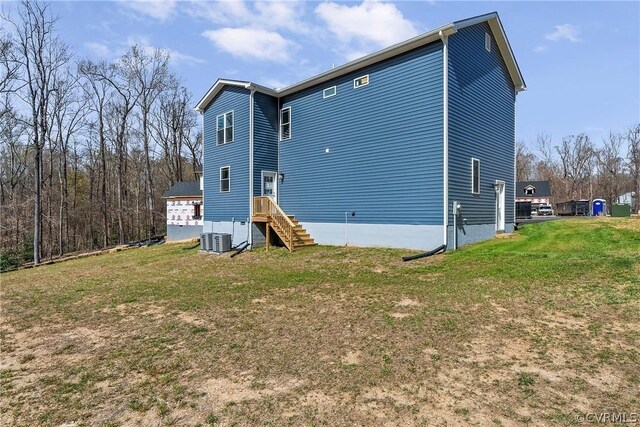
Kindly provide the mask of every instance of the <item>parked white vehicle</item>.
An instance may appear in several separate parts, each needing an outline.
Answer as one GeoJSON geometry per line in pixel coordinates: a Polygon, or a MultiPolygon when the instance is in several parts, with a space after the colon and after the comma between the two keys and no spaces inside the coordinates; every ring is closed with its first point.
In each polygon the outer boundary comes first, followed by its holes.
{"type": "Polygon", "coordinates": [[[537,215],[544,216],[550,216],[554,215],[554,213],[552,207],[549,205],[541,205],[539,207],[538,206],[537,215]]]}

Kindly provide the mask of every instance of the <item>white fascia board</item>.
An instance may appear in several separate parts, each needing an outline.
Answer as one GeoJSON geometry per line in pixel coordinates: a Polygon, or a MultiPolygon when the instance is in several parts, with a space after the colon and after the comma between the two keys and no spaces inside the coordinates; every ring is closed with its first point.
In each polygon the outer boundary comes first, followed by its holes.
{"type": "Polygon", "coordinates": [[[232,86],[244,88],[249,90],[253,88],[258,92],[266,93],[273,96],[277,96],[277,92],[274,90],[251,82],[225,79],[218,79],[214,85],[209,90],[198,103],[194,109],[196,111],[202,113],[206,107],[225,86],[232,86]]]}

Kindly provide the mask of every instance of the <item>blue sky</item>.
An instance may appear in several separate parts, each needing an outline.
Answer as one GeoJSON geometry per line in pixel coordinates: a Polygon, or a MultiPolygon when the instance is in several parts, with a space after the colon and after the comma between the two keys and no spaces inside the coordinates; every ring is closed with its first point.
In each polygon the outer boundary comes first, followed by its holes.
{"type": "MultiPolygon", "coordinates": [[[[132,43],[171,50],[172,65],[197,101],[218,77],[250,80],[270,87],[282,87],[410,37],[453,21],[493,11],[499,14],[529,89],[517,97],[517,137],[534,146],[537,133],[546,132],[557,142],[566,135],[587,131],[597,142],[611,130],[623,130],[640,121],[640,2],[481,2],[400,1],[305,2],[169,1],[54,2],[51,8],[60,15],[59,27],[62,37],[76,49],[78,57],[113,59],[132,43]]],[[[17,4],[5,2],[1,8],[10,9],[17,4]]]]}

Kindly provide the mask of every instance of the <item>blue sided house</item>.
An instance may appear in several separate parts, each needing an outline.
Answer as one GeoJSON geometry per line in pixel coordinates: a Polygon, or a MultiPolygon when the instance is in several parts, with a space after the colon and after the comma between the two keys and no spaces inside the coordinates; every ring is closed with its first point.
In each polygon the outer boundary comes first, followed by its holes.
{"type": "Polygon", "coordinates": [[[445,244],[448,249],[513,231],[515,214],[515,103],[517,93],[527,88],[496,12],[449,24],[280,90],[245,81],[219,79],[195,107],[204,117],[204,232],[232,233],[234,245],[246,240],[254,247],[268,243],[283,244],[290,249],[316,244],[391,247],[430,250],[445,244]]]}

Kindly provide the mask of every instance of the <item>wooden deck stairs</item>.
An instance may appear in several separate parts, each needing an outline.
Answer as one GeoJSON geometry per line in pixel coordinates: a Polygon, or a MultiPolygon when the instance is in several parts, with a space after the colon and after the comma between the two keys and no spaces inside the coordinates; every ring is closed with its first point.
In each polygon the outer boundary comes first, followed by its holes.
{"type": "Polygon", "coordinates": [[[254,197],[254,208],[252,221],[266,224],[266,248],[269,249],[271,231],[274,231],[285,246],[291,252],[298,249],[317,245],[314,240],[293,215],[287,215],[273,199],[265,196],[254,197]]]}

